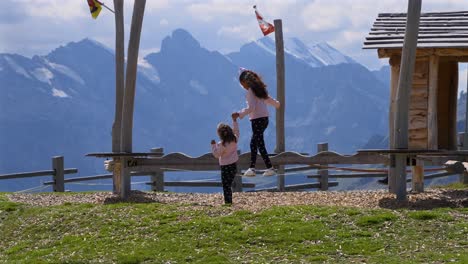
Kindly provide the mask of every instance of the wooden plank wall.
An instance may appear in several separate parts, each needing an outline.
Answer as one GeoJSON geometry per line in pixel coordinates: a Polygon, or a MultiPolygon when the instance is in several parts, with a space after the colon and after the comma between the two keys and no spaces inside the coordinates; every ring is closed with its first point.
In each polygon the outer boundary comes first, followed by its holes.
{"type": "Polygon", "coordinates": [[[440,149],[456,150],[456,108],[457,102],[456,102],[458,87],[458,63],[449,58],[445,58],[440,60],[438,87],[438,98],[437,102],[438,112],[438,141],[440,149]]]}
{"type": "MultiPolygon", "coordinates": [[[[430,67],[430,56],[422,56],[417,58],[412,86],[409,113],[408,135],[409,139],[408,143],[410,149],[439,149],[456,150],[456,100],[458,92],[458,66],[457,57],[437,57],[437,60],[432,61],[438,65],[433,70],[437,70],[437,76],[433,76],[432,81],[438,83],[435,85],[436,93],[437,107],[433,107],[437,112],[429,116],[429,88],[431,84],[430,67]],[[430,123],[428,118],[433,118],[437,120],[437,125],[432,124],[431,127],[436,130],[434,134],[430,134],[429,127],[430,123]],[[435,137],[431,142],[429,136],[435,137]]],[[[399,68],[400,56],[395,54],[390,57],[389,63],[391,66],[391,82],[389,118],[390,142],[390,147],[394,149],[393,142],[394,138],[395,106],[396,88],[398,84],[399,68]]]]}
{"type": "Polygon", "coordinates": [[[429,57],[418,58],[416,62],[413,78],[409,111],[409,119],[408,134],[409,140],[408,144],[410,149],[428,149],[428,101],[429,79],[429,57]]]}

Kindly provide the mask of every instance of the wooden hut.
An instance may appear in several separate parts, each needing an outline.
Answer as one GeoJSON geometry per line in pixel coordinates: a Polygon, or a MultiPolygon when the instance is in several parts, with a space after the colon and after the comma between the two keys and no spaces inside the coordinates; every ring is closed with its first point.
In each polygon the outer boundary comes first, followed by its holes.
{"type": "MultiPolygon", "coordinates": [[[[421,13],[420,20],[416,58],[409,109],[408,130],[408,144],[410,149],[441,149],[456,150],[456,129],[458,81],[458,62],[468,62],[468,11],[462,12],[451,12],[421,13]]],[[[378,15],[364,43],[363,49],[377,49],[379,58],[388,58],[391,66],[391,72],[389,122],[390,147],[394,149],[394,125],[396,92],[398,87],[400,64],[406,24],[406,13],[383,13],[378,15]]]]}

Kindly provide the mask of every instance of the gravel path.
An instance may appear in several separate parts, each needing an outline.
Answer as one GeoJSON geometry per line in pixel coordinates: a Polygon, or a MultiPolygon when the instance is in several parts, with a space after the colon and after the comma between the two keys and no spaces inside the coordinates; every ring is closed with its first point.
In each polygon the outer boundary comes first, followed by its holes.
{"type": "MultiPolygon", "coordinates": [[[[234,193],[233,198],[234,203],[231,209],[240,210],[259,211],[273,206],[292,205],[341,206],[363,208],[385,208],[394,209],[398,208],[421,209],[429,209],[441,207],[468,207],[468,190],[436,189],[429,189],[422,194],[409,194],[407,203],[399,203],[395,201],[395,196],[385,191],[346,191],[336,192],[332,191],[322,192],[266,192],[244,193],[234,193]]],[[[66,203],[83,203],[104,204],[122,202],[118,197],[109,192],[56,194],[52,193],[28,194],[12,194],[6,195],[11,201],[28,204],[34,206],[47,206],[60,205],[66,203]]],[[[161,192],[157,193],[149,192],[132,191],[126,202],[145,203],[154,202],[188,204],[195,207],[220,207],[223,203],[222,194],[218,193],[213,194],[197,193],[169,193],[161,192]]]]}

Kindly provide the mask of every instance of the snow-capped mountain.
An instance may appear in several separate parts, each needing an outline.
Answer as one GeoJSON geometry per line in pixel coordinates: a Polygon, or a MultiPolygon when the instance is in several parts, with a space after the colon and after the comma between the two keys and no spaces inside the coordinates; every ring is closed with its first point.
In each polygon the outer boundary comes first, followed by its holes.
{"type": "MultiPolygon", "coordinates": [[[[315,44],[308,46],[299,39],[294,37],[284,39],[284,48],[286,54],[306,63],[312,67],[319,67],[332,65],[336,65],[344,63],[356,63],[354,60],[324,42],[315,44]]],[[[264,37],[252,43],[257,45],[269,53],[274,55],[276,52],[275,41],[270,37],[264,37]]]]}
{"type": "MultiPolygon", "coordinates": [[[[111,151],[111,129],[114,116],[115,72],[113,51],[92,40],[87,39],[57,48],[47,55],[28,58],[13,54],[0,54],[0,115],[0,145],[0,173],[47,169],[51,156],[65,155],[66,167],[78,167],[81,176],[103,173],[102,160],[84,157],[85,153],[111,151]]],[[[136,89],[134,121],[134,151],[145,152],[154,147],[164,147],[166,152],[180,151],[195,156],[209,152],[209,141],[216,138],[216,125],[220,122],[230,122],[230,114],[245,106],[245,92],[238,83],[238,67],[242,66],[257,71],[263,76],[273,97],[276,93],[275,58],[270,42],[265,38],[245,45],[237,52],[226,55],[205,49],[187,30],[178,29],[164,39],[160,51],[140,59],[136,89]]],[[[305,47],[297,38],[292,46],[288,41],[286,62],[286,145],[288,150],[314,152],[317,142],[326,141],[330,143],[330,149],[348,153],[360,147],[375,133],[386,133],[387,90],[374,74],[361,65],[346,59],[347,63],[338,63],[340,58],[333,48],[321,48],[322,53],[314,52],[313,47],[305,47]]],[[[240,147],[243,151],[249,151],[250,123],[242,119],[240,147]]],[[[275,131],[274,109],[270,109],[271,121],[266,133],[267,146],[270,151],[274,149],[275,131]]],[[[7,182],[2,182],[0,190],[5,190],[7,182]]]]}

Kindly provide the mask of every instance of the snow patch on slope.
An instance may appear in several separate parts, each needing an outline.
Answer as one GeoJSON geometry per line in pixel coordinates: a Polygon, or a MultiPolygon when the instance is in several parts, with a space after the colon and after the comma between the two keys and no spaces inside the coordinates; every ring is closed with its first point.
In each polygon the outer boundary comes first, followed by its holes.
{"type": "Polygon", "coordinates": [[[69,97],[70,96],[63,91],[64,90],[58,90],[60,89],[53,88],[52,90],[52,94],[54,97],[65,98],[69,97]]]}
{"type": "Polygon", "coordinates": [[[14,59],[8,56],[5,56],[5,59],[6,61],[14,71],[26,77],[27,78],[31,79],[31,77],[24,68],[20,66],[20,65],[16,63],[14,59]]]}
{"type": "Polygon", "coordinates": [[[64,65],[54,63],[47,61],[46,62],[48,66],[49,66],[54,70],[65,75],[75,81],[84,86],[85,82],[76,72],[64,65]]]}
{"type": "Polygon", "coordinates": [[[158,72],[149,62],[142,58],[141,57],[138,61],[139,71],[141,73],[151,81],[156,84],[160,83],[160,77],[158,72]]]}
{"type": "MultiPolygon", "coordinates": [[[[296,38],[288,38],[284,40],[284,49],[286,53],[294,57],[299,60],[303,61],[309,65],[313,67],[319,67],[331,65],[335,65],[343,63],[356,63],[355,61],[341,53],[341,52],[332,47],[328,44],[324,42],[308,46],[301,41],[300,39],[296,38]]],[[[271,54],[274,55],[276,54],[276,50],[275,41],[269,37],[264,37],[254,42],[259,46],[259,47],[271,54]]]]}
{"type": "Polygon", "coordinates": [[[48,84],[51,85],[51,79],[55,78],[54,77],[53,73],[47,69],[43,67],[39,68],[34,69],[32,72],[31,72],[34,77],[38,80],[40,81],[48,84]]]}

